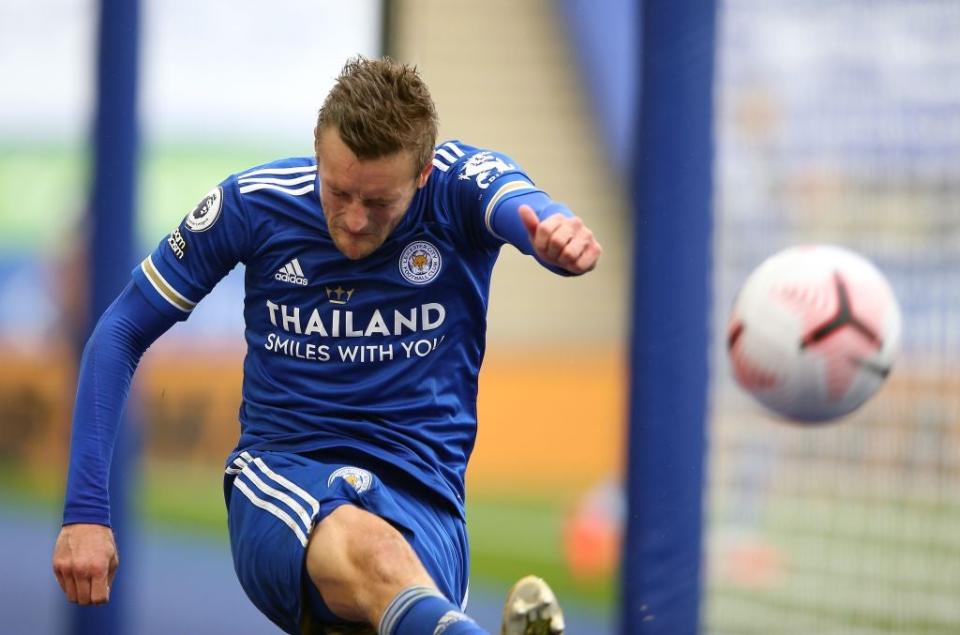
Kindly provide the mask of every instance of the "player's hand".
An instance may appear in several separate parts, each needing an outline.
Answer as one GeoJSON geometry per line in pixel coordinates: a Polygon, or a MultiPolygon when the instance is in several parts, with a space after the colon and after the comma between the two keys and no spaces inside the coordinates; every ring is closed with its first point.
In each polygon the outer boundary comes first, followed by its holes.
{"type": "Polygon", "coordinates": [[[567,217],[557,213],[541,221],[529,205],[521,205],[518,209],[520,217],[527,231],[536,254],[543,262],[559,267],[573,274],[579,275],[594,269],[602,252],[602,248],[591,231],[579,217],[567,217]]]}
{"type": "Polygon", "coordinates": [[[111,586],[119,564],[118,554],[112,530],[108,527],[97,524],[70,524],[62,528],[56,542],[53,557],[53,569],[59,583],[69,601],[80,605],[105,604],[109,599],[111,586]]]}

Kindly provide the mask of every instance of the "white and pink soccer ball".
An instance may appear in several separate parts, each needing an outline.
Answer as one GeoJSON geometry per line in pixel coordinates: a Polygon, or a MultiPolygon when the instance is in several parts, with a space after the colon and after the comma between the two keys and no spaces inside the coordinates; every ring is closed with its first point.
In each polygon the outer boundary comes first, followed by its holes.
{"type": "Polygon", "coordinates": [[[770,257],[751,273],[737,297],[728,326],[728,354],[737,383],[764,405],[788,419],[804,422],[824,422],[844,416],[862,405],[878,390],[890,372],[898,348],[901,329],[901,314],[891,287],[879,270],[862,256],[839,246],[816,245],[791,247],[770,257]]]}

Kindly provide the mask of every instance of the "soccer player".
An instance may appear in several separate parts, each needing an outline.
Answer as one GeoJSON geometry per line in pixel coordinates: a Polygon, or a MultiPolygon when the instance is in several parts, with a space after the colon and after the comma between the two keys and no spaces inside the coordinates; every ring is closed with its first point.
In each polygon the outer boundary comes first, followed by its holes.
{"type": "MultiPolygon", "coordinates": [[[[239,443],[226,462],[224,489],[234,567],[246,594],[267,617],[288,633],[354,632],[357,627],[385,635],[457,635],[484,632],[465,613],[469,561],[464,509],[464,473],[475,439],[477,381],[484,348],[485,317],[492,269],[502,244],[510,243],[557,274],[578,275],[594,269],[602,249],[584,222],[539,190],[511,157],[454,140],[436,144],[437,118],[430,94],[415,68],[387,59],[350,59],[320,110],[315,132],[315,156],[283,159],[229,176],[209,193],[133,272],[132,280],[102,316],[85,349],[79,375],[63,523],[53,556],[54,573],[69,600],[83,605],[107,602],[119,559],[109,521],[108,470],[121,411],[137,362],[153,341],[190,311],[236,263],[244,263],[246,340],[239,443]]],[[[509,593],[502,633],[562,633],[564,621],[554,596],[542,580],[528,576],[509,593]]]]}

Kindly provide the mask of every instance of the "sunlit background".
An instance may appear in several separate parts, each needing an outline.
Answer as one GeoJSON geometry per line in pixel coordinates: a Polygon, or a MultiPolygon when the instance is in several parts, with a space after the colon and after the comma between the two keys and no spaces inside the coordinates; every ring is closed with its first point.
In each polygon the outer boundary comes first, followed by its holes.
{"type": "MultiPolygon", "coordinates": [[[[960,632],[960,386],[958,378],[960,265],[960,5],[950,0],[718,0],[713,81],[713,141],[681,152],[713,158],[712,310],[702,320],[711,325],[700,620],[702,633],[944,634],[960,632]],[[864,408],[838,424],[811,429],[774,420],[733,386],[725,356],[725,325],[735,293],[751,268],[782,247],[809,241],[846,245],[872,259],[890,279],[904,312],[903,349],[888,384],[864,408]]],[[[586,218],[606,248],[599,270],[580,279],[555,278],[507,247],[494,275],[487,353],[480,384],[480,429],[467,483],[473,573],[470,611],[495,632],[502,597],[512,580],[533,571],[551,581],[571,618],[571,635],[614,633],[621,604],[618,581],[626,431],[631,232],[645,214],[630,202],[635,166],[633,125],[639,111],[641,2],[581,0],[465,3],[434,0],[263,3],[142,0],[141,141],[135,255],[149,253],[212,186],[229,174],[282,156],[309,154],[316,110],[347,56],[384,52],[419,66],[438,104],[442,136],[508,152],[544,189],[586,218]]],[[[8,0],[0,6],[0,503],[0,556],[9,567],[0,597],[0,633],[67,633],[70,616],[48,562],[59,523],[76,369],[77,335],[85,331],[85,256],[97,15],[94,0],[8,0]]],[[[195,311],[146,354],[134,388],[142,451],[133,498],[138,520],[119,575],[130,578],[130,633],[275,633],[246,601],[231,571],[220,482],[223,458],[236,443],[242,339],[242,272],[234,270],[195,311]]],[[[685,334],[642,333],[668,348],[685,334]]]]}

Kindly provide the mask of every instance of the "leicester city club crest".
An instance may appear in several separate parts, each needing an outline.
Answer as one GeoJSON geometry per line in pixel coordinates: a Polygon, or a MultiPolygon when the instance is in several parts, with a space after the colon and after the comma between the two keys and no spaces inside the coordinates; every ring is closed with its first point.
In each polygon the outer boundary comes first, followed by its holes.
{"type": "Polygon", "coordinates": [[[433,280],[440,271],[442,259],[439,251],[432,243],[425,241],[415,241],[408,245],[401,254],[399,262],[400,272],[406,280],[419,285],[426,284],[433,280]]]}
{"type": "Polygon", "coordinates": [[[351,466],[344,466],[334,471],[328,479],[327,486],[331,487],[338,478],[342,479],[346,482],[359,494],[361,494],[369,489],[372,483],[373,478],[371,473],[364,469],[351,466]]]}

